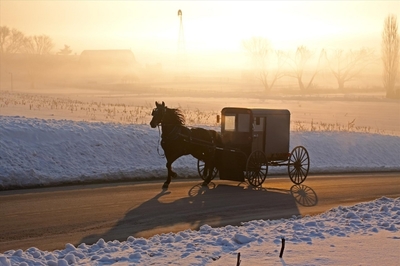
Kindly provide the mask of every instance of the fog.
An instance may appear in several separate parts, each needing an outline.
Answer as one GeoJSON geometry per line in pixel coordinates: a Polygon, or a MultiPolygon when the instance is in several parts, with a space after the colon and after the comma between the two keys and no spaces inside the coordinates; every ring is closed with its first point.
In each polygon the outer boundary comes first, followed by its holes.
{"type": "Polygon", "coordinates": [[[315,80],[315,87],[305,92],[300,91],[292,77],[281,78],[268,94],[249,69],[220,69],[211,71],[206,67],[197,71],[187,68],[182,71],[173,70],[161,64],[142,64],[133,57],[129,60],[124,60],[134,53],[129,50],[116,51],[94,51],[96,61],[89,63],[81,56],[49,56],[40,59],[14,55],[2,57],[6,62],[1,64],[2,74],[0,96],[0,115],[23,116],[30,118],[61,119],[92,122],[97,121],[116,123],[148,124],[151,118],[150,114],[155,101],[164,101],[170,108],[181,108],[184,112],[187,124],[191,126],[208,125],[217,126],[216,116],[223,107],[230,106],[289,109],[291,113],[291,129],[298,131],[354,131],[378,134],[400,135],[400,101],[386,98],[382,87],[380,74],[372,71],[370,75],[364,74],[353,82],[347,82],[345,91],[339,91],[333,79],[328,77],[328,73],[320,73],[315,80]],[[115,63],[110,63],[108,54],[115,63]],[[97,58],[98,53],[104,56],[97,58]]]}
{"type": "Polygon", "coordinates": [[[312,86],[306,91],[301,91],[295,76],[296,69],[294,64],[289,64],[295,59],[295,51],[287,51],[284,58],[285,62],[279,69],[272,50],[269,66],[264,69],[257,68],[248,52],[244,48],[240,52],[220,54],[206,52],[198,54],[185,53],[185,59],[179,62],[177,55],[161,58],[160,62],[152,63],[140,60],[141,51],[135,51],[127,49],[92,50],[88,49],[77,55],[61,55],[1,54],[1,89],[30,92],[62,93],[66,94],[75,88],[89,88],[95,90],[117,91],[123,89],[127,93],[137,93],[165,88],[176,90],[182,90],[183,96],[199,96],[198,90],[205,92],[212,91],[218,97],[226,96],[230,93],[237,94],[250,92],[263,98],[276,94],[338,93],[365,92],[384,93],[382,82],[383,66],[377,53],[370,55],[367,63],[353,69],[354,77],[346,82],[344,90],[339,90],[337,81],[327,61],[317,64],[319,51],[314,49],[312,58],[301,68],[304,82],[308,83],[314,75],[312,86]],[[281,76],[276,81],[273,87],[267,92],[260,81],[260,71],[270,75],[269,81],[272,81],[274,75],[279,72],[281,76]]]}
{"type": "Polygon", "coordinates": [[[243,53],[242,42],[256,36],[267,38],[273,51],[295,52],[298,46],[304,46],[318,53],[322,48],[329,51],[368,48],[375,50],[375,56],[379,58],[382,28],[384,19],[388,14],[399,14],[400,3],[396,1],[378,1],[337,2],[323,1],[314,2],[304,1],[220,1],[206,2],[155,1],[2,1],[0,11],[0,25],[16,29],[28,36],[37,35],[47,35],[53,40],[54,46],[50,54],[55,54],[66,45],[70,47],[73,55],[80,56],[84,50],[131,50],[141,66],[161,64],[166,72],[182,66],[177,66],[178,57],[185,56],[186,62],[183,68],[194,71],[213,71],[229,69],[241,70],[250,68],[247,57],[243,53]],[[181,35],[183,40],[183,49],[179,48],[179,39],[181,35]],[[177,15],[179,9],[183,12],[181,17],[177,15]]]}

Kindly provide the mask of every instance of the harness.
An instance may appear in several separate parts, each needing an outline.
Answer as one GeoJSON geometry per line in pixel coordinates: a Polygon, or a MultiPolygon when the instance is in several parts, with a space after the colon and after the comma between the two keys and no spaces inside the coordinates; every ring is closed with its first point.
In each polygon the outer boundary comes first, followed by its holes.
{"type": "Polygon", "coordinates": [[[174,127],[168,135],[167,135],[163,133],[161,136],[161,143],[166,143],[171,141],[176,140],[181,136],[185,136],[181,132],[182,127],[180,126],[174,126],[174,127]]]}

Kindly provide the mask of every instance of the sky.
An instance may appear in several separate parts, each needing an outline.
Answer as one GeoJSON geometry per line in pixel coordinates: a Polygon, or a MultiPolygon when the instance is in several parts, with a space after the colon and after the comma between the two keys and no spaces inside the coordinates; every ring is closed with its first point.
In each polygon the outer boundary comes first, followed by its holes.
{"type": "Polygon", "coordinates": [[[139,60],[150,63],[162,62],[176,58],[180,24],[178,10],[182,10],[182,19],[186,54],[197,59],[206,57],[210,60],[218,55],[225,59],[243,52],[242,41],[255,36],[265,37],[269,40],[274,49],[287,50],[294,50],[297,46],[304,45],[314,49],[330,48],[335,49],[353,48],[358,49],[364,47],[379,48],[384,18],[389,14],[400,15],[400,1],[394,1],[14,1],[0,0],[0,25],[18,29],[28,35],[47,35],[54,39],[56,52],[68,44],[77,55],[84,49],[131,49],[139,60]]]}
{"type": "MultiPolygon", "coordinates": [[[[206,224],[202,225],[199,230],[187,230],[175,233],[160,234],[149,238],[137,238],[126,235],[126,242],[117,240],[106,242],[102,239],[91,245],[83,243],[76,246],[65,242],[65,250],[41,250],[33,246],[25,250],[19,249],[0,252],[0,266],[23,265],[152,265],[235,265],[239,251],[243,265],[398,265],[400,258],[398,250],[400,243],[400,198],[383,198],[350,206],[339,206],[316,216],[295,216],[289,219],[248,221],[239,226],[212,227],[206,224]],[[286,241],[282,258],[279,257],[283,237],[286,241]]],[[[165,161],[157,153],[158,130],[147,125],[107,123],[35,118],[29,119],[22,116],[0,116],[0,187],[4,188],[13,185],[31,186],[36,185],[44,186],[69,181],[73,182],[84,176],[87,180],[105,179],[112,181],[119,178],[114,173],[145,178],[165,176],[165,161]]],[[[291,148],[301,144],[307,148],[311,159],[310,173],[353,171],[400,171],[400,159],[398,155],[400,148],[400,137],[366,133],[348,132],[291,132],[291,148]]],[[[188,155],[176,162],[175,169],[180,176],[196,176],[196,161],[188,155]]]]}

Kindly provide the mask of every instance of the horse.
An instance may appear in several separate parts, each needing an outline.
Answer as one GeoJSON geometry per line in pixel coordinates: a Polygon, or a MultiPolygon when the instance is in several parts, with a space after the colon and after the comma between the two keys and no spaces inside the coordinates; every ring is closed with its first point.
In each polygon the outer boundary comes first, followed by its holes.
{"type": "Polygon", "coordinates": [[[171,181],[171,177],[176,177],[177,175],[172,169],[173,162],[183,155],[191,155],[197,159],[204,161],[205,165],[204,170],[204,174],[206,177],[202,185],[207,186],[212,179],[214,164],[214,157],[216,146],[222,144],[222,141],[219,133],[214,130],[207,130],[203,128],[189,128],[185,126],[185,118],[181,110],[178,109],[168,108],[163,101],[161,104],[156,101],[156,108],[153,109],[152,114],[152,119],[150,122],[150,126],[154,128],[161,125],[161,146],[163,150],[167,161],[166,166],[168,171],[167,178],[162,187],[163,189],[167,189],[171,181]]]}

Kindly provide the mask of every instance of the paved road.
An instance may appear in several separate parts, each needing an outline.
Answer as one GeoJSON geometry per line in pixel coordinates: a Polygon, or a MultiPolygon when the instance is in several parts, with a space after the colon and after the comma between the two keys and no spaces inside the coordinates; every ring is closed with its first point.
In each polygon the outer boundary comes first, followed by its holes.
{"type": "Polygon", "coordinates": [[[107,241],[117,239],[123,241],[129,236],[142,237],[149,237],[159,233],[176,232],[190,228],[197,229],[205,223],[213,226],[238,225],[242,222],[257,219],[270,219],[287,218],[293,215],[311,215],[323,212],[339,205],[350,205],[360,202],[373,200],[383,196],[392,197],[400,197],[400,173],[387,173],[383,174],[362,174],[318,176],[309,176],[302,186],[293,186],[288,177],[280,177],[267,179],[260,190],[236,182],[216,180],[205,190],[200,185],[200,180],[173,180],[168,191],[161,190],[162,181],[156,181],[87,185],[7,191],[0,191],[0,253],[13,249],[26,249],[33,246],[43,250],[63,249],[66,243],[77,245],[82,242],[90,244],[102,238],[107,241]]]}

